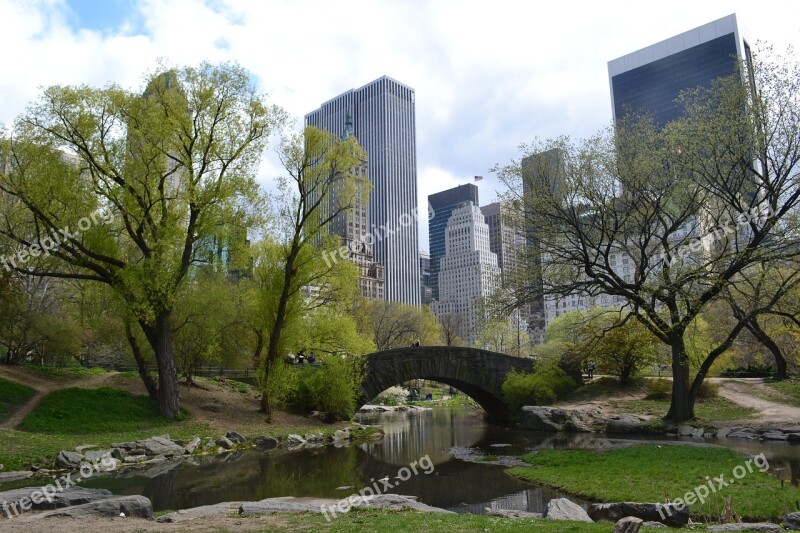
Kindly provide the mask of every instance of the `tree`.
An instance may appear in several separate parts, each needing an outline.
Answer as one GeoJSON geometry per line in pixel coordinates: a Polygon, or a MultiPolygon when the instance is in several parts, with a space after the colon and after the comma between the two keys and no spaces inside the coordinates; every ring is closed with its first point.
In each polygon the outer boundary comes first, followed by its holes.
{"type": "Polygon", "coordinates": [[[158,413],[172,419],[179,414],[177,375],[172,343],[172,316],[179,291],[197,258],[198,244],[214,231],[221,221],[230,220],[241,206],[253,202],[257,189],[254,176],[266,139],[283,112],[267,106],[243,68],[229,64],[203,64],[196,68],[173,69],[147,76],[144,94],[136,94],[113,85],[103,89],[55,86],[48,88],[24,116],[20,117],[0,151],[9,155],[10,171],[0,178],[0,188],[13,208],[0,223],[0,234],[24,248],[13,268],[28,275],[93,281],[109,285],[124,303],[133,321],[126,330],[144,382],[152,381],[135,340],[133,326],[142,329],[158,366],[158,387],[153,389],[158,413]]]}
{"type": "Polygon", "coordinates": [[[753,264],[795,264],[800,251],[795,224],[800,192],[797,170],[800,159],[800,104],[800,71],[796,61],[756,57],[753,79],[757,92],[751,92],[745,76],[717,80],[711,88],[700,88],[682,96],[686,116],[658,130],[646,116],[619,121],[613,129],[576,144],[565,139],[531,145],[530,152],[538,155],[552,148],[560,155],[557,162],[545,157],[533,157],[533,172],[516,163],[496,169],[521,207],[524,223],[540,243],[543,292],[556,299],[576,295],[599,302],[612,297],[672,351],[673,393],[667,419],[678,422],[694,418],[694,405],[701,384],[715,360],[728,349],[749,320],[775,304],[800,275],[796,269],[768,294],[751,302],[723,338],[706,352],[693,372],[686,344],[687,330],[708,304],[722,297],[725,290],[742,284],[753,264]]]}
{"type": "Polygon", "coordinates": [[[524,349],[529,345],[528,334],[520,329],[519,325],[514,324],[508,320],[500,318],[489,320],[484,323],[480,334],[477,340],[477,346],[480,348],[493,351],[517,356],[521,356],[524,349]]]}
{"type": "Polygon", "coordinates": [[[361,308],[358,312],[361,334],[371,339],[378,351],[411,346],[417,342],[423,345],[435,345],[441,342],[441,327],[430,307],[417,307],[395,302],[371,300],[364,300],[361,304],[361,308]]]}
{"type": "MultiPolygon", "coordinates": [[[[270,382],[269,374],[282,360],[280,356],[285,345],[284,331],[292,322],[297,323],[309,307],[317,307],[337,297],[329,293],[339,288],[331,280],[346,261],[330,260],[330,252],[339,247],[340,239],[329,232],[331,223],[352,208],[358,194],[366,189],[366,178],[354,175],[353,171],[365,155],[353,137],[343,139],[313,127],[307,127],[301,135],[292,136],[284,141],[279,154],[287,174],[279,179],[279,220],[263,257],[257,261],[256,272],[259,288],[261,326],[266,354],[260,362],[264,376],[262,382],[267,386],[270,382]]],[[[265,389],[262,394],[261,409],[271,421],[273,408],[270,404],[269,391],[265,389]]]]}
{"type": "Polygon", "coordinates": [[[452,313],[445,313],[438,317],[439,323],[441,327],[442,339],[446,346],[464,346],[465,342],[460,335],[464,326],[465,318],[462,313],[452,313]]]}

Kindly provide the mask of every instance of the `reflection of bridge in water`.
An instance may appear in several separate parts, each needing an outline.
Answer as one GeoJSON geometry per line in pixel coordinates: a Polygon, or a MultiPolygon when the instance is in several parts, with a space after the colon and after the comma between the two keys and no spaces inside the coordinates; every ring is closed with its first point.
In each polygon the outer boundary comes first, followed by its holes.
{"type": "Polygon", "coordinates": [[[502,422],[509,420],[510,416],[508,407],[502,398],[502,384],[507,374],[512,370],[520,372],[533,370],[533,360],[473,348],[438,346],[419,346],[377,352],[367,356],[366,375],[361,387],[362,393],[362,405],[390,387],[414,379],[427,379],[450,385],[460,390],[472,398],[485,409],[491,421],[502,422]]]}

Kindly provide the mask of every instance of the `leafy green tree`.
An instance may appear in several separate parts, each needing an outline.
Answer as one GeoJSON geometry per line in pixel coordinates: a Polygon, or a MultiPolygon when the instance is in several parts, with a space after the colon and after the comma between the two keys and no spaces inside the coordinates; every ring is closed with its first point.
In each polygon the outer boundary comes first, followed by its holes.
{"type": "MultiPolygon", "coordinates": [[[[103,88],[52,86],[21,116],[0,151],[10,158],[10,171],[0,177],[0,187],[11,209],[0,223],[0,234],[29,252],[15,261],[14,269],[29,275],[93,281],[109,285],[124,303],[134,323],[128,325],[129,339],[135,339],[134,324],[143,331],[158,367],[158,385],[150,389],[160,414],[171,419],[179,415],[179,397],[172,334],[172,316],[181,287],[198,257],[198,245],[223,222],[234,219],[241,206],[254,202],[258,190],[254,177],[268,135],[284,115],[279,109],[268,107],[245,70],[233,64],[202,64],[196,68],[171,69],[147,76],[145,93],[139,95],[114,85],[103,88]]],[[[132,346],[144,382],[152,381],[137,346],[132,346]]]]}
{"type": "MultiPolygon", "coordinates": [[[[264,375],[262,382],[267,387],[271,382],[269,375],[282,361],[281,354],[286,354],[289,344],[286,334],[294,326],[299,324],[307,311],[340,297],[334,294],[343,287],[333,281],[348,261],[330,260],[331,252],[339,247],[340,241],[329,233],[331,222],[353,207],[358,193],[366,187],[366,177],[354,175],[353,171],[365,155],[353,137],[343,140],[333,134],[308,126],[301,135],[292,136],[284,141],[280,151],[281,161],[287,174],[279,178],[278,219],[260,257],[256,260],[255,275],[258,285],[260,305],[259,315],[265,353],[259,364],[264,375]]],[[[262,389],[261,409],[271,421],[273,409],[268,389],[262,389]]]]}
{"type": "Polygon", "coordinates": [[[497,169],[520,208],[525,227],[538,243],[528,263],[538,265],[543,292],[557,298],[578,294],[586,298],[604,295],[622,300],[627,310],[671,350],[673,395],[666,419],[677,422],[693,419],[697,394],[714,361],[729,348],[751,319],[774,305],[800,274],[796,268],[799,251],[796,211],[800,206],[800,181],[796,178],[800,155],[800,100],[800,70],[796,58],[774,58],[756,53],[752,77],[745,64],[741,75],[715,81],[712,87],[690,91],[681,98],[685,116],[658,130],[650,119],[639,117],[618,121],[614,129],[577,143],[562,139],[530,146],[529,154],[559,154],[555,159],[539,155],[524,169],[517,163],[497,169]],[[792,266],[793,275],[785,277],[768,296],[751,300],[722,340],[709,349],[694,369],[687,348],[687,330],[709,303],[723,297],[726,290],[744,283],[754,265],[778,263],[792,266]],[[617,260],[629,259],[627,275],[617,260]]]}
{"type": "Polygon", "coordinates": [[[517,356],[521,356],[523,352],[529,345],[528,333],[508,320],[503,318],[490,320],[485,323],[477,340],[477,346],[483,349],[517,356]]]}

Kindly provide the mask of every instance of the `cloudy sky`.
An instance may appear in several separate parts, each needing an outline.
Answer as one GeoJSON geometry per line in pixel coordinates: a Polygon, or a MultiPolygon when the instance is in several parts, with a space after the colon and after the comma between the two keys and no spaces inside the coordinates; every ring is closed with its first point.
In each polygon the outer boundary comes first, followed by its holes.
{"type": "MultiPolygon", "coordinates": [[[[800,41],[800,2],[750,1],[586,2],[374,0],[370,1],[155,0],[0,0],[0,49],[4,50],[0,83],[0,124],[10,124],[45,85],[86,83],[100,86],[111,81],[139,90],[143,73],[154,68],[159,57],[177,66],[205,61],[236,60],[250,71],[270,100],[293,114],[300,129],[303,115],[335,95],[386,74],[416,89],[418,169],[420,205],[426,205],[425,196],[484,175],[479,185],[482,205],[493,200],[499,186],[488,168],[518,157],[518,144],[538,137],[590,135],[610,122],[610,100],[606,65],[609,60],[736,11],[752,42],[760,39],[782,48],[800,41]]],[[[268,151],[259,177],[266,186],[281,171],[268,151]]],[[[427,226],[420,227],[420,242],[427,248],[427,226]]]]}

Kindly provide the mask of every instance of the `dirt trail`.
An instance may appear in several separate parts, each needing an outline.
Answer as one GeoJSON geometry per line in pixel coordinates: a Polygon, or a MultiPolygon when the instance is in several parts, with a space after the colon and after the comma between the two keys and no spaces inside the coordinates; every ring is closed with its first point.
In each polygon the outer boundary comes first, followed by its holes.
{"type": "Polygon", "coordinates": [[[0,423],[0,429],[14,429],[37,406],[46,395],[55,390],[67,387],[94,388],[102,386],[111,378],[113,374],[107,373],[78,378],[73,383],[67,380],[48,377],[27,369],[13,366],[1,366],[0,371],[0,377],[28,386],[35,390],[35,394],[23,405],[18,408],[9,418],[0,423]]]}
{"type": "Polygon", "coordinates": [[[800,408],[785,404],[778,401],[782,395],[777,391],[766,386],[762,378],[738,378],[734,379],[711,379],[720,384],[720,396],[744,407],[756,409],[759,413],[755,418],[758,422],[771,423],[788,423],[796,426],[800,426],[800,408]],[[754,396],[753,392],[757,393],[762,397],[754,396]]]}

